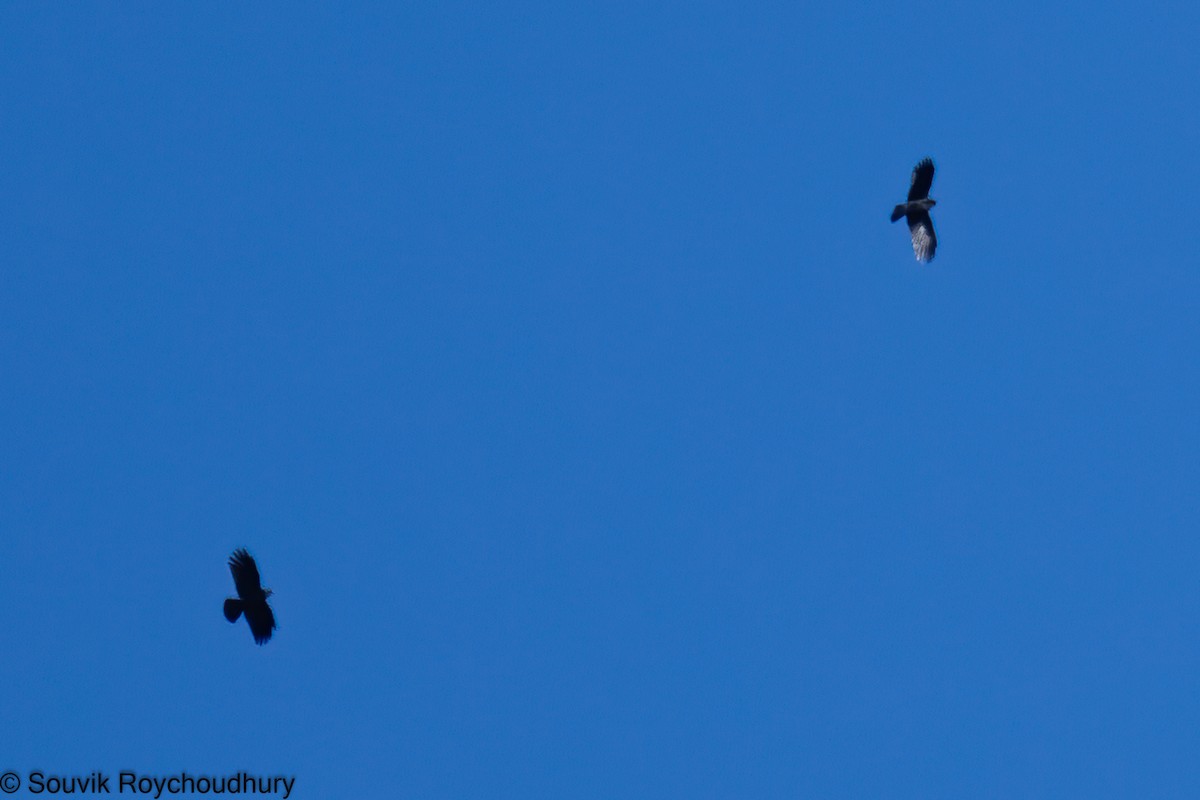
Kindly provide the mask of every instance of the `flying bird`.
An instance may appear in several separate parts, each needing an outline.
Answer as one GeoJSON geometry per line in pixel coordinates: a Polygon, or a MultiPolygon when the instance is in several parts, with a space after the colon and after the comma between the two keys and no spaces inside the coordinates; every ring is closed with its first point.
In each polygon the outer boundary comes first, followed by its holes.
{"type": "Polygon", "coordinates": [[[228,597],[224,602],[224,615],[231,624],[244,614],[256,643],[261,645],[269,641],[276,626],[272,610],[266,600],[272,593],[271,589],[262,589],[259,573],[255,562],[245,549],[234,550],[228,562],[235,584],[238,598],[228,597]]]}
{"type": "Polygon", "coordinates": [[[911,184],[906,203],[896,205],[891,215],[891,221],[894,222],[906,216],[911,235],[914,252],[917,262],[926,263],[934,258],[937,241],[929,211],[937,202],[928,197],[932,182],[935,168],[931,159],[925,158],[917,164],[912,173],[911,184]]]}

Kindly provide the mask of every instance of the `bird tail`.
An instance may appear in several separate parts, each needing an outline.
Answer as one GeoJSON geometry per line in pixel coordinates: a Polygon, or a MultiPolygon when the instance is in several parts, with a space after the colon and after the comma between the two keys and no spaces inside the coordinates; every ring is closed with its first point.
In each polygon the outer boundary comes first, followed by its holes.
{"type": "Polygon", "coordinates": [[[227,598],[224,602],[224,615],[229,622],[235,622],[241,615],[243,611],[243,604],[241,600],[233,598],[227,598]]]}
{"type": "Polygon", "coordinates": [[[891,222],[894,222],[905,216],[906,212],[906,204],[899,204],[901,205],[896,205],[891,215],[891,222]]]}

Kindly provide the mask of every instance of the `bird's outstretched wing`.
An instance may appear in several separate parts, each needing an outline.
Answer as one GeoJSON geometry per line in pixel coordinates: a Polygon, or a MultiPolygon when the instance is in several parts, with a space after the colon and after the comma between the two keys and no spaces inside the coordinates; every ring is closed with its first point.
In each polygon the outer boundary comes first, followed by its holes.
{"type": "Polygon", "coordinates": [[[234,580],[238,596],[244,600],[262,598],[262,592],[260,576],[255,562],[245,549],[239,549],[234,551],[229,560],[229,567],[234,580]]]}
{"type": "Polygon", "coordinates": [[[934,164],[930,158],[925,158],[917,164],[913,171],[910,189],[908,195],[908,201],[924,199],[929,195],[934,174],[934,164]]]}
{"type": "Polygon", "coordinates": [[[937,241],[931,218],[928,212],[923,210],[907,213],[907,222],[910,230],[915,257],[920,262],[925,263],[932,260],[936,252],[937,241]]]}
{"type": "Polygon", "coordinates": [[[271,637],[276,625],[272,610],[265,600],[258,603],[247,603],[244,609],[244,613],[256,643],[260,645],[265,644],[271,637]]]}

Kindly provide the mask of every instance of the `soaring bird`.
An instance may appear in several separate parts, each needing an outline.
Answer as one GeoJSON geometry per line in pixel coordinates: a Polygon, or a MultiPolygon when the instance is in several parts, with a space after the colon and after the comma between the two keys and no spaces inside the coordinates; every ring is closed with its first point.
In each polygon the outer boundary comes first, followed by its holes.
{"type": "Polygon", "coordinates": [[[912,173],[911,183],[906,203],[896,205],[891,215],[891,221],[895,222],[902,217],[906,217],[911,236],[914,253],[918,262],[927,263],[934,258],[937,241],[929,211],[937,202],[928,196],[935,171],[933,161],[927,157],[917,164],[912,173]]]}
{"type": "Polygon", "coordinates": [[[256,643],[261,645],[269,641],[276,626],[272,610],[266,600],[272,593],[271,589],[262,589],[259,573],[255,561],[244,548],[233,551],[228,563],[235,583],[238,598],[227,598],[224,602],[224,615],[231,624],[244,614],[256,643]]]}

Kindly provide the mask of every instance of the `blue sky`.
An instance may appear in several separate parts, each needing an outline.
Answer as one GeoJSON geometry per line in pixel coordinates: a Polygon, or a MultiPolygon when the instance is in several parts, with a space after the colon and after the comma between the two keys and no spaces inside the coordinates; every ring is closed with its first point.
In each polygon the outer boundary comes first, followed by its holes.
{"type": "Polygon", "coordinates": [[[1200,71],[1194,4],[1042,3],[442,3],[349,5],[7,4],[0,10],[0,376],[0,600],[3,638],[0,770],[296,775],[295,797],[528,798],[1194,797],[1200,793],[1198,675],[1200,252],[1196,232],[1200,71]],[[240,545],[256,555],[280,625],[264,648],[220,615],[233,585],[224,561],[240,545]],[[904,226],[886,221],[918,159],[934,157],[938,258],[915,264],[904,226]]]}

